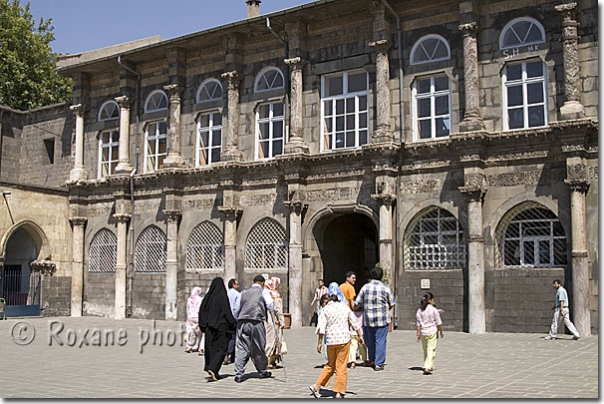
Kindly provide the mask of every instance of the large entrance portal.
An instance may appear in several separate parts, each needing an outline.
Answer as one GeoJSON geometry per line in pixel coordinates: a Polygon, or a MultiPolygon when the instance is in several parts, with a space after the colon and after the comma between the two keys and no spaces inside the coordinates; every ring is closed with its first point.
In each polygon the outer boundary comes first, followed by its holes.
{"type": "Polygon", "coordinates": [[[378,236],[376,226],[370,218],[362,214],[353,213],[338,216],[327,223],[322,236],[315,234],[318,240],[323,240],[319,245],[324,271],[323,277],[326,285],[332,282],[343,283],[345,279],[345,272],[354,271],[358,277],[355,286],[357,294],[361,287],[367,282],[369,270],[379,261],[378,250],[378,236]]]}

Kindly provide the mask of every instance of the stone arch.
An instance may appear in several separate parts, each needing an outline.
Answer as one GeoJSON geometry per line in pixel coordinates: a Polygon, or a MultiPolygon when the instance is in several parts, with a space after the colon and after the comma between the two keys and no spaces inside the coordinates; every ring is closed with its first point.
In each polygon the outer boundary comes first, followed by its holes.
{"type": "Polygon", "coordinates": [[[30,220],[23,220],[14,224],[1,239],[0,244],[0,262],[4,263],[6,256],[6,251],[7,245],[10,239],[15,233],[17,230],[22,229],[26,231],[32,238],[35,244],[37,252],[37,258],[43,260],[51,260],[52,258],[48,239],[45,233],[38,224],[30,220]]]}

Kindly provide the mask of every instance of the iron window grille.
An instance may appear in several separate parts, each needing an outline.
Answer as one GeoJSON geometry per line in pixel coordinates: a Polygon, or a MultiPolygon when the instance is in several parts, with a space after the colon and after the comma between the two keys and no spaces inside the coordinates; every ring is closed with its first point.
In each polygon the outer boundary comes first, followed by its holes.
{"type": "Polygon", "coordinates": [[[107,229],[102,229],[96,233],[91,242],[89,254],[89,273],[114,273],[116,265],[117,243],[117,238],[114,233],[107,229]]]}
{"type": "Polygon", "coordinates": [[[451,127],[450,82],[448,76],[431,76],[429,77],[416,80],[413,86],[414,130],[415,140],[432,139],[450,136],[451,127]]]}
{"type": "Polygon", "coordinates": [[[275,219],[265,218],[255,225],[251,231],[246,242],[245,259],[245,268],[252,269],[288,269],[288,244],[284,228],[275,219]]]}
{"type": "Polygon", "coordinates": [[[167,242],[165,233],[162,230],[155,226],[150,226],[142,232],[137,241],[135,249],[135,259],[134,266],[136,272],[143,272],[147,273],[160,272],[165,272],[166,265],[166,244],[167,242]]]}
{"type": "Polygon", "coordinates": [[[462,269],[466,267],[467,261],[467,247],[463,231],[457,219],[451,213],[439,208],[434,208],[419,216],[410,226],[411,230],[407,237],[407,250],[409,269],[462,269]]]}
{"type": "Polygon", "coordinates": [[[224,269],[224,260],[223,237],[222,233],[217,226],[209,222],[203,222],[194,228],[188,240],[186,252],[186,269],[224,269]]]}
{"type": "Polygon", "coordinates": [[[561,223],[551,211],[534,203],[519,205],[510,211],[504,218],[498,227],[496,239],[498,243],[497,254],[497,263],[499,268],[515,268],[563,267],[567,265],[568,248],[564,229],[561,223]]]}
{"type": "Polygon", "coordinates": [[[197,147],[196,162],[196,167],[208,165],[221,161],[220,157],[222,148],[222,114],[218,112],[211,112],[201,114],[198,120],[197,147]]]}

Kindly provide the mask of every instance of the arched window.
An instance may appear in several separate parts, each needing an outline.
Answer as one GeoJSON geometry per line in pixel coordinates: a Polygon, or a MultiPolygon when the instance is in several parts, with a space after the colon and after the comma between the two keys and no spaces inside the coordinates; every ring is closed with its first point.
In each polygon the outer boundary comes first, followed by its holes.
{"type": "Polygon", "coordinates": [[[500,49],[506,49],[529,45],[539,44],[545,42],[545,32],[543,26],[537,21],[531,18],[525,17],[520,17],[511,21],[503,28],[499,42],[500,49]]]}
{"type": "Polygon", "coordinates": [[[105,102],[101,107],[99,111],[98,120],[99,122],[104,121],[114,120],[119,118],[120,110],[117,102],[111,100],[105,102]]]}
{"type": "Polygon", "coordinates": [[[89,254],[89,273],[114,273],[116,265],[117,239],[114,233],[107,229],[102,229],[96,233],[91,242],[89,254]]]}
{"type": "Polygon", "coordinates": [[[467,259],[467,245],[463,231],[458,221],[451,213],[436,207],[432,207],[422,212],[410,223],[406,238],[408,269],[462,269],[466,267],[467,259]]]}
{"type": "Polygon", "coordinates": [[[197,92],[196,99],[196,103],[201,103],[209,101],[221,99],[223,95],[223,91],[222,86],[218,80],[214,79],[208,79],[201,84],[197,92]]]}
{"type": "Polygon", "coordinates": [[[169,104],[167,96],[162,90],[154,90],[148,97],[145,103],[144,111],[146,113],[158,111],[165,110],[167,109],[169,104]]]}
{"type": "Polygon", "coordinates": [[[498,268],[511,267],[553,267],[566,265],[568,253],[565,232],[562,225],[555,215],[548,209],[534,202],[528,202],[515,207],[506,214],[497,228],[496,234],[497,246],[497,264],[498,268]]]}
{"type": "Polygon", "coordinates": [[[278,68],[274,67],[267,67],[259,72],[255,80],[254,88],[254,92],[258,92],[267,91],[275,89],[279,89],[284,87],[284,77],[282,73],[278,68]]]}
{"type": "Polygon", "coordinates": [[[284,228],[275,219],[265,218],[256,224],[251,231],[246,242],[245,259],[245,268],[254,269],[288,269],[288,244],[284,228]]]}
{"type": "Polygon", "coordinates": [[[447,41],[439,35],[432,34],[420,38],[414,45],[411,51],[411,63],[412,65],[450,59],[450,48],[447,41]]]}
{"type": "Polygon", "coordinates": [[[223,269],[224,263],[223,235],[219,228],[211,222],[205,221],[194,228],[187,243],[186,256],[186,269],[223,269]]]}
{"type": "Polygon", "coordinates": [[[166,264],[166,236],[164,232],[156,226],[149,226],[141,233],[137,241],[135,249],[135,260],[134,264],[136,272],[165,272],[166,264]]]}

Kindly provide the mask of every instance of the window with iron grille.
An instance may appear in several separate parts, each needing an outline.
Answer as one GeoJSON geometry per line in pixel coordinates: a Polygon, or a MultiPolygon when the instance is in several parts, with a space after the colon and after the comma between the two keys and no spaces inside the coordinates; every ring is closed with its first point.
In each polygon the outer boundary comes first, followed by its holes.
{"type": "Polygon", "coordinates": [[[288,244],[284,228],[275,219],[266,218],[258,222],[251,231],[246,242],[245,261],[245,268],[254,269],[288,269],[288,244]]]}
{"type": "Polygon", "coordinates": [[[502,220],[497,231],[497,263],[499,268],[508,267],[557,267],[566,265],[568,253],[565,232],[561,223],[551,211],[535,203],[527,203],[512,209],[502,220]]]}
{"type": "Polygon", "coordinates": [[[113,232],[107,229],[102,229],[96,233],[91,242],[89,254],[89,273],[114,273],[116,265],[117,239],[113,232]]]}
{"type": "Polygon", "coordinates": [[[408,269],[462,269],[466,267],[467,259],[467,246],[463,231],[458,221],[451,213],[439,208],[434,208],[420,214],[409,226],[410,230],[406,237],[408,269]]]}
{"type": "Polygon", "coordinates": [[[206,221],[195,227],[190,236],[187,244],[186,257],[186,269],[224,269],[224,263],[223,234],[216,225],[206,221]]]}
{"type": "Polygon", "coordinates": [[[155,226],[150,226],[142,232],[137,241],[135,249],[135,260],[134,264],[136,272],[165,272],[166,254],[166,235],[162,230],[155,226]]]}

